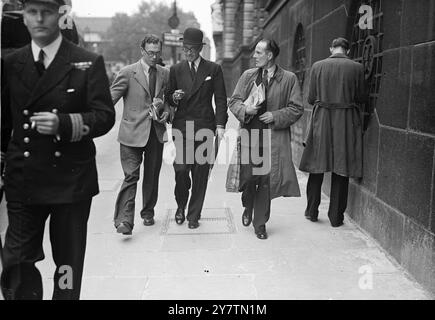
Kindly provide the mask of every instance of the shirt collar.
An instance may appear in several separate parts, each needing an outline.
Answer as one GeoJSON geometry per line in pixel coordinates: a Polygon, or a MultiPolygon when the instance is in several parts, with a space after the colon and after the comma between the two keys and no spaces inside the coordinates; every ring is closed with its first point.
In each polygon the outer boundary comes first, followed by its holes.
{"type": "Polygon", "coordinates": [[[268,73],[270,78],[274,77],[275,73],[276,73],[277,67],[275,64],[273,67],[272,65],[272,67],[268,69],[268,73]]]}
{"type": "Polygon", "coordinates": [[[150,67],[143,59],[139,60],[141,61],[141,64],[143,68],[145,73],[147,74],[149,73],[149,69],[150,67]]]}
{"type": "Polygon", "coordinates": [[[267,70],[268,72],[268,78],[271,79],[275,74],[277,70],[277,65],[273,65],[271,68],[265,69],[263,69],[263,74],[264,72],[264,70],[267,70]]]}
{"type": "Polygon", "coordinates": [[[335,53],[337,54],[333,54],[329,57],[332,58],[349,58],[346,54],[342,53],[335,53]]]}
{"type": "MultiPolygon", "coordinates": [[[[201,60],[201,56],[200,56],[193,62],[195,65],[195,69],[198,70],[201,60]]],[[[189,62],[189,66],[191,66],[191,62],[189,62]]]]}
{"type": "Polygon", "coordinates": [[[45,61],[47,64],[51,63],[54,59],[61,45],[62,41],[62,36],[60,33],[59,36],[50,44],[42,48],[40,48],[32,39],[31,45],[34,61],[38,61],[39,59],[39,54],[41,49],[43,50],[46,58],[45,61]]]}

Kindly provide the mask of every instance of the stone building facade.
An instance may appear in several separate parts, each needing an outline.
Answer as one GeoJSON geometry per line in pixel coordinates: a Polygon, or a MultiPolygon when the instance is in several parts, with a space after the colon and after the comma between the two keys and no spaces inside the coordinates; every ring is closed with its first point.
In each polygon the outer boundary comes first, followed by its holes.
{"type": "MultiPolygon", "coordinates": [[[[279,43],[282,50],[278,62],[283,67],[296,73],[303,88],[306,112],[303,118],[293,129],[295,161],[298,166],[303,150],[302,145],[312,108],[306,101],[311,64],[329,56],[329,46],[332,39],[341,36],[348,38],[352,42],[351,58],[364,64],[370,89],[370,106],[374,112],[369,128],[364,137],[364,179],[351,181],[348,216],[370,235],[423,286],[435,293],[435,0],[217,0],[214,6],[215,16],[221,19],[222,30],[216,32],[218,60],[223,66],[228,93],[232,92],[241,73],[252,65],[252,55],[257,39],[263,35],[270,35],[279,43]],[[373,18],[371,29],[361,29],[360,22],[368,11],[358,12],[362,6],[370,6],[373,18]]],[[[327,193],[330,184],[326,180],[324,186],[327,193]]]]}

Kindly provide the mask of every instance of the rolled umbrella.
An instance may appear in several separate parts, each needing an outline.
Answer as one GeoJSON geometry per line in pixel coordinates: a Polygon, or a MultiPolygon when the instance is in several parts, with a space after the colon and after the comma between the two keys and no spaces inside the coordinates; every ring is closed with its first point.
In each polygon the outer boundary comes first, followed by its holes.
{"type": "Polygon", "coordinates": [[[208,180],[210,179],[213,167],[217,157],[220,145],[222,139],[220,139],[218,134],[216,134],[214,142],[214,153],[213,155],[214,157],[211,162],[210,167],[208,178],[208,180]]]}

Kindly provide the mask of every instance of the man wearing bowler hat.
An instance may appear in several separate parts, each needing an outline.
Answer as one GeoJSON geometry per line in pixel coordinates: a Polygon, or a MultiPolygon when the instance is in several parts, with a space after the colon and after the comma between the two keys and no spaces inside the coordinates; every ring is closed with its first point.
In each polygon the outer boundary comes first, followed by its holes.
{"type": "Polygon", "coordinates": [[[23,17],[32,39],[30,44],[5,57],[2,81],[2,142],[8,142],[1,147],[6,153],[5,190],[9,222],[5,240],[3,268],[1,287],[4,297],[9,300],[30,300],[43,299],[42,277],[34,264],[44,259],[43,240],[46,221],[50,216],[50,239],[53,259],[55,264],[53,300],[78,300],[80,295],[87,234],[87,225],[92,199],[99,191],[93,138],[106,134],[114,125],[115,115],[103,58],[78,47],[62,37],[60,32],[59,21],[62,16],[59,9],[65,4],[64,0],[23,0],[24,8],[23,17]],[[6,129],[11,126],[13,130],[12,136],[6,129]]]}
{"type": "MultiPolygon", "coordinates": [[[[201,129],[202,133],[210,132],[214,135],[218,135],[219,139],[223,138],[228,117],[227,110],[227,98],[222,70],[219,65],[206,60],[200,56],[203,46],[203,32],[195,28],[187,28],[183,36],[183,50],[186,60],[172,66],[170,70],[169,85],[166,94],[169,103],[174,110],[173,131],[181,132],[182,139],[174,139],[177,154],[174,165],[176,182],[175,195],[178,207],[175,218],[177,224],[182,225],[186,219],[185,210],[188,209],[187,214],[188,226],[191,230],[198,228],[206,192],[210,167],[210,162],[203,163],[195,155],[199,147],[205,144],[213,143],[213,139],[202,139],[200,134],[195,140],[195,136],[201,129]],[[213,94],[216,107],[216,112],[213,108],[212,102],[213,94]]],[[[207,146],[205,150],[213,150],[213,146],[207,146]]]]}

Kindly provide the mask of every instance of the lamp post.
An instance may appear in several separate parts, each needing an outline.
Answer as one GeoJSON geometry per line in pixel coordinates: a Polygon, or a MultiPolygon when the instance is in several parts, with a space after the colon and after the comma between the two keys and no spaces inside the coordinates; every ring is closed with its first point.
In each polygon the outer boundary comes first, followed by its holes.
{"type": "MultiPolygon", "coordinates": [[[[174,4],[173,7],[174,11],[172,16],[169,18],[168,23],[169,27],[171,28],[171,32],[174,34],[178,34],[178,30],[177,29],[180,23],[180,21],[177,15],[177,5],[176,0],[174,0],[174,4]]],[[[173,64],[176,64],[177,62],[176,51],[177,50],[176,46],[172,46],[172,54],[173,64]]]]}

